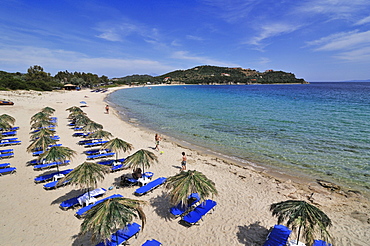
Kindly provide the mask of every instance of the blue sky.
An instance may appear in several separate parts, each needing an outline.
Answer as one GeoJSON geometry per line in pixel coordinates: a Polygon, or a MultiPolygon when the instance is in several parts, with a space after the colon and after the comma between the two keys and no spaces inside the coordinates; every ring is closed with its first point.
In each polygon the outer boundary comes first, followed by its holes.
{"type": "Polygon", "coordinates": [[[308,81],[337,81],[370,79],[370,0],[364,0],[217,0],[85,0],[2,0],[0,8],[0,70],[11,72],[26,72],[30,66],[39,65],[53,75],[63,70],[95,73],[113,78],[134,74],[144,74],[159,75],[178,69],[186,69],[201,65],[209,65],[250,68],[262,71],[269,69],[291,72],[308,81]]]}

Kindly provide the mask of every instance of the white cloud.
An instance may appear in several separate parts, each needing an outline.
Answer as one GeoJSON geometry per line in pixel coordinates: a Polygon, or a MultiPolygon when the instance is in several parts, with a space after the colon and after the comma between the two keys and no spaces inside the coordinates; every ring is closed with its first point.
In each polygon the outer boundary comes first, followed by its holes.
{"type": "Polygon", "coordinates": [[[370,16],[369,16],[367,17],[366,17],[362,19],[355,23],[355,25],[361,25],[365,24],[370,23],[370,16]]]}
{"type": "Polygon", "coordinates": [[[197,36],[190,35],[186,35],[186,38],[190,40],[199,41],[204,41],[204,38],[197,36]]]}
{"type": "Polygon", "coordinates": [[[26,72],[27,68],[33,65],[39,65],[43,67],[45,71],[54,74],[60,71],[68,70],[69,71],[78,71],[89,72],[110,77],[114,77],[123,76],[136,73],[142,74],[147,73],[154,73],[159,74],[170,71],[176,68],[164,64],[158,61],[146,59],[124,59],[114,58],[90,57],[82,53],[63,50],[53,50],[28,46],[13,46],[9,47],[0,48],[0,66],[4,71],[21,72],[26,72]]]}
{"type": "Polygon", "coordinates": [[[363,47],[365,48],[361,48],[345,52],[343,52],[337,55],[335,55],[335,57],[340,59],[349,61],[354,62],[368,62],[370,59],[370,47],[363,47]]]}
{"type": "Polygon", "coordinates": [[[284,23],[274,23],[270,24],[266,24],[260,28],[260,33],[256,36],[252,38],[245,42],[245,43],[258,46],[262,45],[262,41],[269,38],[293,32],[300,28],[300,26],[299,25],[295,25],[284,23]]]}
{"type": "Polygon", "coordinates": [[[312,45],[321,46],[315,49],[318,51],[324,51],[343,50],[347,50],[356,48],[364,46],[370,46],[370,31],[363,32],[354,31],[350,32],[344,33],[339,33],[324,37],[318,40],[312,41],[307,44],[312,45]]]}
{"type": "Polygon", "coordinates": [[[103,22],[99,23],[95,29],[101,33],[97,37],[111,41],[122,41],[128,37],[132,35],[136,35],[140,36],[144,39],[148,39],[157,40],[159,35],[157,28],[150,28],[142,24],[133,23],[127,20],[122,21],[114,21],[116,22],[111,21],[103,22]]]}
{"type": "Polygon", "coordinates": [[[203,64],[221,66],[239,66],[235,64],[222,62],[205,57],[199,56],[190,55],[189,52],[185,51],[177,51],[172,54],[171,58],[191,61],[197,64],[198,65],[203,64]]]}

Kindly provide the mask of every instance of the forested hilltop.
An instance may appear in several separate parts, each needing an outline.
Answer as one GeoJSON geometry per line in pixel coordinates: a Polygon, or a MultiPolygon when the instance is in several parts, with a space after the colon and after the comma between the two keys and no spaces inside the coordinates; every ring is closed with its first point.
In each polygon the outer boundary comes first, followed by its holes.
{"type": "Polygon", "coordinates": [[[18,72],[14,73],[9,73],[4,71],[0,71],[0,90],[15,90],[20,89],[25,90],[48,91],[57,89],[61,89],[67,84],[72,84],[82,88],[82,87],[86,87],[90,88],[95,87],[99,85],[104,85],[109,83],[108,77],[104,75],[100,77],[98,75],[90,73],[61,71],[54,76],[49,73],[45,72],[41,66],[36,65],[30,67],[27,71],[27,73],[22,73],[18,72]]]}
{"type": "Polygon", "coordinates": [[[49,73],[45,72],[41,66],[36,65],[30,67],[26,73],[17,72],[15,73],[9,73],[4,71],[0,71],[0,90],[15,90],[19,89],[28,90],[49,91],[57,89],[62,89],[65,85],[70,84],[82,88],[92,88],[102,86],[113,86],[123,84],[133,85],[146,84],[230,84],[264,84],[287,83],[308,83],[302,79],[297,79],[294,74],[281,71],[268,70],[264,72],[260,72],[250,69],[221,67],[213,66],[200,66],[185,70],[178,70],[158,76],[142,75],[132,75],[120,78],[109,79],[106,75],[100,76],[90,73],[79,72],[59,71],[54,77],[49,73]]]}
{"type": "Polygon", "coordinates": [[[211,66],[199,66],[185,70],[178,70],[154,77],[147,75],[144,78],[138,75],[134,76],[129,76],[115,79],[116,81],[135,82],[142,82],[144,79],[148,82],[154,83],[159,81],[176,84],[180,83],[187,84],[266,84],[289,83],[299,84],[308,83],[303,79],[297,79],[294,74],[281,71],[268,70],[264,72],[260,72],[251,69],[235,68],[211,66]]]}

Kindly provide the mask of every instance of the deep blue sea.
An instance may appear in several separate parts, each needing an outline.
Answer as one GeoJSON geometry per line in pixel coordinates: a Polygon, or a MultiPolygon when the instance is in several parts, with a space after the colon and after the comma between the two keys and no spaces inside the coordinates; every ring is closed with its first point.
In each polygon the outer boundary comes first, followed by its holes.
{"type": "Polygon", "coordinates": [[[114,104],[124,119],[135,119],[142,125],[159,132],[221,154],[240,161],[249,161],[265,167],[272,167],[282,170],[303,173],[316,178],[320,178],[369,191],[370,185],[370,83],[325,83],[317,83],[303,85],[192,85],[149,87],[138,87],[116,91],[108,97],[108,101],[114,104]]]}

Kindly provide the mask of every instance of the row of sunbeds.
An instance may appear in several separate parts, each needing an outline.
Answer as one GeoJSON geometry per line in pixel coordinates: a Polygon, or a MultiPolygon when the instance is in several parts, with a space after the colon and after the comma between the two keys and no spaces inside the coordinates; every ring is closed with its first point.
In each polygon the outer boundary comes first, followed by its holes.
{"type": "MultiPolygon", "coordinates": [[[[0,164],[0,176],[2,176],[8,174],[12,174],[16,172],[16,167],[12,167],[11,168],[10,163],[4,163],[0,164]]],[[[17,138],[2,138],[4,139],[0,139],[0,147],[2,147],[21,144],[21,141],[17,138]]],[[[13,127],[9,129],[2,129],[1,127],[0,131],[2,131],[1,134],[4,137],[15,136],[19,127],[13,127]]],[[[12,149],[3,149],[5,150],[0,150],[0,159],[3,159],[10,158],[14,157],[14,150],[12,149]]]]}

